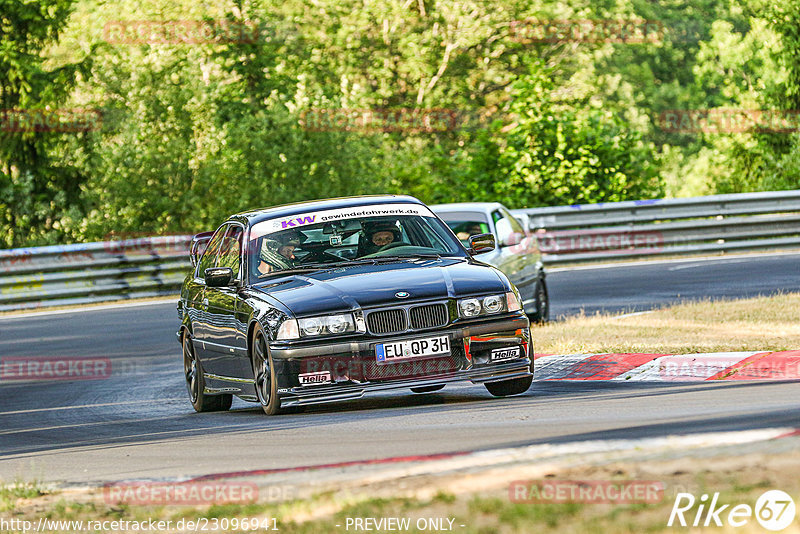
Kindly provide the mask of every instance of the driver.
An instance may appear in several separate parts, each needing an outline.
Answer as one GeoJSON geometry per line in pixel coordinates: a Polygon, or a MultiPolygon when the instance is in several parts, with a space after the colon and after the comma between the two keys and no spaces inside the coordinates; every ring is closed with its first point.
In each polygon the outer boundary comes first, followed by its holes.
{"type": "Polygon", "coordinates": [[[395,241],[395,236],[393,232],[389,230],[380,230],[373,233],[370,239],[373,244],[381,247],[387,245],[395,241]]]}
{"type": "Polygon", "coordinates": [[[459,240],[464,241],[468,240],[473,235],[483,234],[484,232],[481,227],[481,223],[471,222],[466,225],[464,229],[460,231],[456,234],[459,240]]]}
{"type": "Polygon", "coordinates": [[[295,264],[294,250],[303,242],[302,235],[298,232],[294,231],[279,235],[272,239],[264,238],[259,257],[260,261],[258,268],[259,274],[266,274],[272,272],[294,268],[295,264]]]}

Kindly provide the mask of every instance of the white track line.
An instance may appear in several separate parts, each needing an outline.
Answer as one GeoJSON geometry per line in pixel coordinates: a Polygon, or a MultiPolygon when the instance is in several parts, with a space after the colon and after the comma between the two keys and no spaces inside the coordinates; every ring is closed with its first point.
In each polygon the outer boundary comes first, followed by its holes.
{"type": "Polygon", "coordinates": [[[743,258],[742,259],[800,255],[800,251],[794,251],[790,252],[779,252],[760,254],[734,254],[719,256],[689,258],[661,259],[639,261],[617,262],[598,265],[583,265],[547,268],[548,273],[567,271],[571,271],[590,270],[653,265],[666,264],[704,262],[720,262],[732,259],[743,258]]]}
{"type": "Polygon", "coordinates": [[[36,317],[84,312],[98,311],[116,309],[121,309],[133,307],[138,307],[171,303],[177,304],[180,295],[176,295],[173,297],[167,297],[163,299],[143,302],[138,302],[135,300],[124,300],[113,304],[101,305],[80,306],[73,308],[49,311],[40,311],[22,312],[14,314],[4,315],[0,314],[0,320],[7,319],[14,319],[32,317],[36,317]]]}

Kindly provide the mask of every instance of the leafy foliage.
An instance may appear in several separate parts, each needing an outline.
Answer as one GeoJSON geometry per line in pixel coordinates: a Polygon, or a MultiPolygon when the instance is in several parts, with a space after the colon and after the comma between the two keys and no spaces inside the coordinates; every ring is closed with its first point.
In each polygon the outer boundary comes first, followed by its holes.
{"type": "Polygon", "coordinates": [[[673,109],[800,109],[800,4],[796,1],[664,0],[572,1],[469,0],[455,3],[424,0],[357,0],[348,4],[305,0],[229,0],[207,3],[155,0],[45,0],[36,2],[0,1],[0,101],[2,109],[89,108],[102,112],[102,129],[73,132],[0,130],[0,237],[7,246],[99,239],[111,232],[168,233],[211,229],[232,212],[313,198],[376,193],[409,193],[427,202],[495,200],[517,207],[799,187],[798,135],[753,131],[735,133],[671,132],[659,125],[659,114],[673,109]],[[340,110],[449,110],[455,120],[448,129],[399,131],[393,128],[312,130],[303,125],[309,111],[340,110]],[[516,31],[552,20],[648,21],[661,29],[655,40],[522,39],[516,31]],[[158,41],[119,42],[109,38],[108,25],[118,21],[160,21],[165,28],[187,20],[213,27],[238,24],[254,30],[246,39],[213,39],[206,42],[158,41]]]}
{"type": "Polygon", "coordinates": [[[16,244],[54,241],[66,238],[61,220],[81,216],[79,183],[83,180],[80,170],[66,163],[64,158],[59,157],[65,133],[37,131],[36,122],[49,108],[57,107],[67,99],[71,89],[91,66],[88,59],[48,69],[41,51],[56,40],[66,24],[73,5],[73,0],[45,0],[34,2],[16,2],[12,0],[1,0],[0,5],[0,111],[3,115],[3,125],[0,129],[0,228],[0,245],[10,246],[16,244]],[[6,113],[25,109],[22,120],[32,123],[30,127],[22,126],[6,113]]]}

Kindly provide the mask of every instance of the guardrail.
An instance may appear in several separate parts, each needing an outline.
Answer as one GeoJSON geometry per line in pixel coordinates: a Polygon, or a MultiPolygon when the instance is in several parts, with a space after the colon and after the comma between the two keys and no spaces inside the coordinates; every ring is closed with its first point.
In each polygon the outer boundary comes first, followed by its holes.
{"type": "MultiPolygon", "coordinates": [[[[682,199],[653,200],[512,210],[513,214],[523,220],[536,236],[546,264],[582,262],[601,260],[788,248],[800,248],[800,190],[789,191],[711,196],[682,199]]],[[[177,235],[70,245],[0,250],[0,311],[176,294],[191,266],[188,255],[191,236],[177,235]]]]}
{"type": "Polygon", "coordinates": [[[545,264],[666,256],[792,248],[800,248],[800,190],[722,195],[688,198],[635,201],[511,210],[514,215],[522,220],[537,237],[545,264]]]}
{"type": "Polygon", "coordinates": [[[27,309],[49,306],[92,303],[129,298],[150,297],[177,293],[191,266],[188,253],[191,236],[163,236],[69,245],[0,250],[0,311],[27,309]]]}

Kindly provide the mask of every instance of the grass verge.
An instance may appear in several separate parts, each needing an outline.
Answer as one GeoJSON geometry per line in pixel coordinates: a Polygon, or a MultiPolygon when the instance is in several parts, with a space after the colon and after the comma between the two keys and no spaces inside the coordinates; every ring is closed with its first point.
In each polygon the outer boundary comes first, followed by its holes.
{"type": "Polygon", "coordinates": [[[606,314],[576,316],[535,328],[532,333],[537,354],[565,354],[613,352],[624,353],[635,352],[672,354],[734,351],[774,351],[800,349],[800,293],[786,293],[775,296],[736,300],[706,300],[690,302],[663,308],[643,314],[624,317],[606,314]]]}
{"type": "MultiPolygon", "coordinates": [[[[537,532],[581,533],[590,532],[618,532],[627,533],[674,532],[677,525],[667,526],[678,492],[695,495],[697,504],[683,514],[690,526],[698,512],[701,496],[718,494],[718,506],[729,505],[720,518],[724,522],[732,506],[744,504],[754,508],[759,497],[768,490],[779,489],[798,499],[800,495],[800,450],[781,455],[753,453],[734,456],[697,459],[666,459],[643,462],[617,462],[604,465],[578,467],[548,472],[541,480],[590,480],[623,483],[634,481],[658,481],[664,485],[663,498],[658,502],[646,504],[608,504],[561,502],[535,504],[512,502],[506,489],[456,495],[441,492],[425,499],[399,495],[395,498],[326,494],[302,501],[188,508],[165,507],[113,506],[95,503],[78,503],[59,498],[45,507],[32,505],[37,499],[18,497],[30,505],[14,511],[15,518],[35,521],[43,516],[53,520],[129,521],[170,520],[174,526],[182,519],[186,522],[212,518],[260,518],[281,532],[292,534],[307,534],[357,531],[355,519],[401,518],[409,522],[407,532],[451,531],[466,534],[509,534],[537,532]]],[[[736,528],[736,532],[764,532],[753,516],[743,528],[736,528]]],[[[800,532],[800,524],[796,520],[784,533],[800,532]]],[[[252,530],[218,529],[217,532],[247,532],[252,530]]],[[[373,533],[397,530],[373,528],[373,533]]],[[[707,531],[721,531],[712,525],[707,531]]],[[[704,529],[683,529],[695,533],[704,529]]]]}

